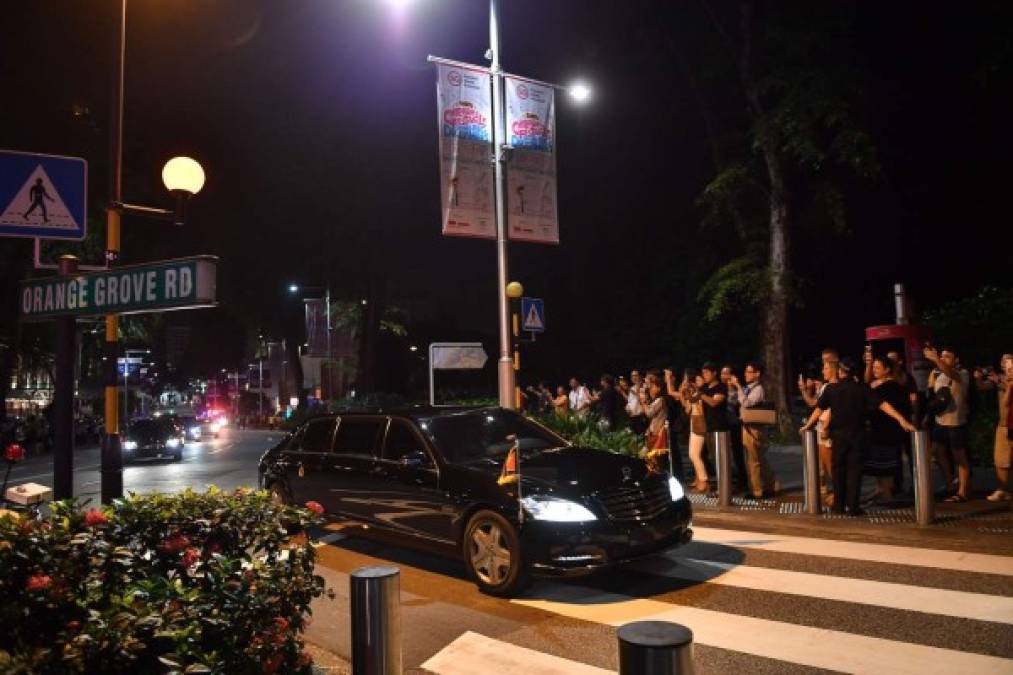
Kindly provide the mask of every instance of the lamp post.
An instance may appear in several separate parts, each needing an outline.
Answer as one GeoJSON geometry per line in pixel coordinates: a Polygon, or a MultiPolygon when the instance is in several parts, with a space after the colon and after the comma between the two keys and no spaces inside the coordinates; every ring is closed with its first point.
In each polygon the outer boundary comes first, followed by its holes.
{"type": "MultiPolygon", "coordinates": [[[[121,251],[120,225],[122,214],[165,220],[181,225],[185,219],[185,208],[189,198],[203,187],[204,173],[197,161],[187,158],[173,158],[163,168],[163,182],[176,199],[175,210],[167,210],[123,203],[122,191],[122,161],[127,0],[121,0],[118,15],[113,97],[111,103],[112,114],[110,152],[110,199],[107,211],[107,240],[105,256],[107,266],[112,267],[118,259],[121,251]]],[[[101,502],[107,504],[123,495],[122,470],[122,458],[119,433],[117,360],[119,324],[118,314],[107,314],[106,322],[104,353],[105,369],[105,433],[101,455],[101,502]]]]}
{"type": "MultiPolygon", "coordinates": [[[[508,268],[506,212],[505,195],[506,164],[511,146],[507,143],[504,83],[504,74],[500,61],[499,0],[489,0],[489,48],[485,56],[490,62],[489,73],[492,79],[493,106],[492,113],[492,133],[494,176],[494,192],[496,233],[497,281],[499,332],[498,385],[498,395],[500,406],[509,409],[515,409],[515,372],[511,348],[510,310],[507,290],[508,268]]],[[[584,103],[590,99],[593,90],[585,83],[577,82],[568,87],[541,83],[568,92],[575,102],[584,103]]],[[[455,63],[450,61],[429,56],[429,61],[455,63]]]]}

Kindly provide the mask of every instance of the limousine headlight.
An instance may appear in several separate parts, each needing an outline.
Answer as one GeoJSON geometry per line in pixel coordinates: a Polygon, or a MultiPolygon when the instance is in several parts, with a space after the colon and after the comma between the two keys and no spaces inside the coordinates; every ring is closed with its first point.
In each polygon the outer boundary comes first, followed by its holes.
{"type": "Polygon", "coordinates": [[[132,440],[125,440],[122,445],[123,450],[136,450],[138,446],[137,442],[132,440]]]}
{"type": "Polygon", "coordinates": [[[669,487],[672,501],[675,502],[680,500],[685,497],[684,489],[680,482],[673,476],[669,478],[669,487]]]}
{"type": "Polygon", "coordinates": [[[597,520],[596,516],[584,506],[574,502],[556,498],[541,496],[532,496],[521,499],[522,507],[536,520],[559,522],[583,522],[597,520]]]}
{"type": "Polygon", "coordinates": [[[165,445],[169,448],[174,448],[179,447],[181,441],[177,438],[171,438],[166,441],[165,445]]]}

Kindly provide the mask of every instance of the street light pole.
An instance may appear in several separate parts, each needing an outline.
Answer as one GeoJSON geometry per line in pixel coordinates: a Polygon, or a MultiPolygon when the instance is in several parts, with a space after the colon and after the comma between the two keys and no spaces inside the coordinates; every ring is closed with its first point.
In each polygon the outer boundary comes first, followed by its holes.
{"type": "Polygon", "coordinates": [[[498,5],[498,0],[490,0],[489,13],[490,48],[488,56],[490,60],[493,90],[493,113],[492,138],[494,149],[494,185],[497,253],[497,280],[499,332],[498,388],[500,406],[507,409],[515,409],[515,383],[513,359],[511,353],[511,334],[509,322],[509,307],[506,289],[508,274],[507,239],[505,204],[505,161],[504,148],[506,140],[503,75],[500,63],[498,5]]]}
{"type": "MultiPolygon", "coordinates": [[[[105,391],[105,435],[101,453],[101,502],[107,504],[123,495],[122,460],[119,431],[117,366],[119,321],[117,314],[108,314],[105,319],[106,323],[104,351],[105,369],[104,375],[105,391]]],[[[113,205],[122,202],[122,167],[123,103],[125,52],[125,35],[127,0],[121,0],[117,30],[118,43],[115,55],[115,61],[110,152],[110,163],[111,167],[110,204],[107,208],[107,229],[106,264],[111,267],[118,257],[120,248],[120,212],[113,205]]]]}
{"type": "Polygon", "coordinates": [[[330,287],[328,282],[325,295],[325,300],[326,308],[325,313],[327,325],[326,337],[327,339],[327,358],[325,362],[326,366],[323,370],[327,371],[326,401],[331,401],[332,365],[331,314],[331,294],[330,287]]]}

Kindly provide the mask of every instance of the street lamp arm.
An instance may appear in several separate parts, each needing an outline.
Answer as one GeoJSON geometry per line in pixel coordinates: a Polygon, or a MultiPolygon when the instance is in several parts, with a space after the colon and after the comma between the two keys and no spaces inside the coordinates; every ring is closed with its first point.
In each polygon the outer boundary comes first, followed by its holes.
{"type": "Polygon", "coordinates": [[[118,201],[114,201],[110,203],[110,207],[122,215],[140,216],[151,219],[173,221],[175,218],[175,211],[165,209],[129,204],[118,201]]]}

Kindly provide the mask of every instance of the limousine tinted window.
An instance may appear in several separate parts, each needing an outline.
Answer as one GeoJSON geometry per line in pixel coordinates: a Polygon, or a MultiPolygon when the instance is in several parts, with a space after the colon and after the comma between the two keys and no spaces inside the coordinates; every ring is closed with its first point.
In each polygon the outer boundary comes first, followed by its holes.
{"type": "Polygon", "coordinates": [[[484,460],[502,461],[518,437],[522,450],[540,450],[564,446],[566,441],[540,426],[533,423],[521,416],[507,411],[491,410],[463,414],[429,418],[420,421],[420,427],[428,434],[445,458],[451,462],[463,463],[484,460]]]}
{"type": "Polygon", "coordinates": [[[387,424],[385,420],[360,420],[343,418],[339,426],[334,445],[334,452],[344,454],[362,454],[369,455],[375,453],[378,437],[383,425],[387,424]]]}

